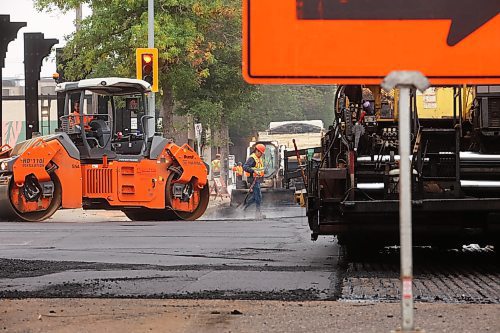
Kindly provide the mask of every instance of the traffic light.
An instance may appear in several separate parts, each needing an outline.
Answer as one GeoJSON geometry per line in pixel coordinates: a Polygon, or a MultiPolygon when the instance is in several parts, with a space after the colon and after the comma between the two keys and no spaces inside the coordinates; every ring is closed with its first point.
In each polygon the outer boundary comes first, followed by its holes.
{"type": "Polygon", "coordinates": [[[158,92],[158,48],[136,48],[136,65],[137,79],[141,79],[151,84],[151,88],[152,92],[158,92]]]}

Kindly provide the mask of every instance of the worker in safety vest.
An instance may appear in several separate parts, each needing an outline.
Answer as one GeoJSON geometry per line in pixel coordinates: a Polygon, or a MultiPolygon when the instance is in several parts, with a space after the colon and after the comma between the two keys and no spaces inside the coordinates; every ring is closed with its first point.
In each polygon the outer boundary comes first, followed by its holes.
{"type": "Polygon", "coordinates": [[[220,159],[221,155],[220,154],[216,154],[216,158],[213,160],[212,160],[211,164],[212,178],[216,178],[220,177],[221,167],[221,163],[220,159]]]}
{"type": "MultiPolygon", "coordinates": [[[[80,103],[81,102],[77,101],[74,104],[74,108],[72,113],[71,114],[69,119],[71,127],[72,126],[77,127],[81,129],[80,123],[81,123],[80,107],[80,103]]],[[[91,116],[84,115],[83,117],[84,125],[84,129],[85,131],[89,131],[91,129],[89,123],[92,121],[93,117],[91,116]]]]}
{"type": "Polygon", "coordinates": [[[243,178],[243,166],[241,162],[238,162],[232,169],[235,175],[235,180],[236,188],[239,189],[244,188],[243,181],[242,176],[243,178]]]}
{"type": "Polygon", "coordinates": [[[238,162],[236,166],[234,166],[232,170],[235,172],[236,176],[237,179],[241,180],[243,175],[243,167],[241,162],[238,162]]]}
{"type": "Polygon", "coordinates": [[[254,152],[250,156],[243,166],[243,170],[245,171],[252,195],[245,205],[245,209],[249,207],[254,202],[256,206],[256,212],[255,219],[264,219],[265,217],[261,212],[261,208],[262,196],[261,191],[260,184],[264,176],[264,165],[262,157],[264,153],[266,148],[263,144],[256,144],[254,152]]]}

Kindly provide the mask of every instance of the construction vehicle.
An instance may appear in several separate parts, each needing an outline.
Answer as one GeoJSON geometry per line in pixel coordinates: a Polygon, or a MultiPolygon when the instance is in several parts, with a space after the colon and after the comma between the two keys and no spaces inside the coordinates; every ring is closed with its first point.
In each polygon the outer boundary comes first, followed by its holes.
{"type": "Polygon", "coordinates": [[[60,128],[55,134],[35,137],[10,147],[3,147],[0,156],[0,215],[1,219],[33,222],[46,220],[60,208],[109,209],[121,210],[132,220],[196,220],[206,211],[209,198],[206,165],[188,144],[180,146],[158,135],[148,137],[146,133],[147,120],[152,117],[146,115],[146,95],[151,89],[150,84],[142,80],[115,78],[98,78],[73,82],[59,83],[56,87],[57,92],[65,94],[65,105],[60,128]],[[80,104],[81,113],[71,113],[71,107],[80,104]]]}
{"type": "MultiPolygon", "coordinates": [[[[438,100],[434,97],[426,99],[431,109],[441,105],[448,105],[447,112],[440,118],[424,118],[419,116],[426,111],[416,108],[421,104],[422,95],[413,91],[411,107],[412,169],[413,245],[425,245],[451,247],[474,243],[482,245],[500,245],[500,87],[490,86],[473,87],[434,87],[435,90],[447,89],[449,100],[438,100]]],[[[312,239],[316,240],[319,235],[335,235],[348,253],[357,253],[399,243],[399,211],[398,96],[397,90],[386,94],[378,87],[340,86],[335,99],[335,121],[322,139],[321,158],[309,158],[307,172],[307,214],[312,239]]]]}
{"type": "MultiPolygon", "coordinates": [[[[320,145],[323,134],[323,123],[320,119],[310,121],[293,121],[271,122],[267,131],[258,132],[258,139],[250,141],[247,151],[247,159],[254,150],[257,144],[263,144],[266,148],[262,158],[264,162],[264,175],[261,185],[261,190],[263,198],[263,204],[267,205],[286,204],[293,204],[296,202],[295,197],[295,192],[304,188],[304,184],[300,175],[300,167],[297,161],[293,141],[295,140],[296,144],[302,153],[310,147],[315,147],[320,145]]],[[[231,191],[231,205],[236,206],[240,205],[243,201],[248,192],[249,185],[244,179],[241,185],[237,183],[237,187],[231,191]]]]}
{"type": "Polygon", "coordinates": [[[250,144],[262,143],[267,144],[271,143],[279,149],[279,165],[278,172],[275,173],[275,187],[279,187],[300,190],[305,187],[301,176],[301,168],[297,159],[296,148],[300,156],[305,156],[310,149],[315,149],[321,145],[321,140],[324,134],[324,125],[322,120],[305,120],[303,121],[293,121],[271,122],[267,131],[263,131],[258,133],[259,142],[251,142],[250,144]]]}

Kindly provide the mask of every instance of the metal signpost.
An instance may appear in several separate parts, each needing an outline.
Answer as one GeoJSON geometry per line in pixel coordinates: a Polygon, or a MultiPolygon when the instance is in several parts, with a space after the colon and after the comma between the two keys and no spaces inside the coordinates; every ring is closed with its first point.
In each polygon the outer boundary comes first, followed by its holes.
{"type": "Polygon", "coordinates": [[[397,87],[400,89],[399,98],[399,153],[400,157],[399,176],[399,187],[400,241],[401,286],[402,316],[402,332],[414,332],[413,300],[412,283],[413,279],[412,256],[412,223],[411,190],[412,183],[411,176],[412,172],[410,159],[411,131],[410,89],[417,88],[422,92],[430,86],[429,81],[420,72],[398,71],[389,74],[381,85],[385,90],[390,90],[397,87]]]}
{"type": "Polygon", "coordinates": [[[197,141],[197,152],[200,157],[201,155],[201,147],[202,129],[203,131],[202,124],[200,123],[196,123],[194,124],[195,130],[195,137],[197,141]]]}
{"type": "Polygon", "coordinates": [[[399,111],[400,197],[401,292],[402,300],[402,332],[415,332],[413,313],[412,272],[412,220],[410,141],[410,88],[425,90],[429,85],[500,84],[500,69],[498,65],[500,20],[500,0],[482,0],[479,4],[470,0],[437,0],[433,1],[415,0],[410,3],[404,0],[351,0],[347,1],[329,0],[243,0],[243,75],[247,82],[257,84],[380,84],[384,79],[383,88],[400,88],[399,111]],[[361,50],[348,51],[362,40],[361,50]],[[379,39],[373,36],[383,36],[385,42],[382,51],[379,39]],[[394,71],[399,69],[419,71],[394,71]]]}
{"type": "Polygon", "coordinates": [[[228,155],[228,171],[229,179],[231,180],[231,184],[235,184],[236,182],[235,173],[236,172],[232,171],[234,166],[236,165],[235,156],[236,155],[228,155]]]}

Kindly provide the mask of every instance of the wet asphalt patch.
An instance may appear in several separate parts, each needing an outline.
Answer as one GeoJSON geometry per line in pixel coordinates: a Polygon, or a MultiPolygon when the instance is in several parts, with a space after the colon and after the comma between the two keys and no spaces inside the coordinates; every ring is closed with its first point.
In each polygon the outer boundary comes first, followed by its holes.
{"type": "MultiPolygon", "coordinates": [[[[364,261],[343,261],[329,268],[335,272],[323,274],[324,268],[317,266],[190,265],[170,266],[116,264],[5,259],[0,259],[0,296],[6,298],[59,297],[147,298],[272,300],[294,301],[309,300],[380,301],[396,302],[400,300],[399,258],[397,249],[389,249],[364,261]],[[300,288],[291,288],[300,285],[295,281],[301,273],[306,281],[300,288]],[[242,277],[247,277],[240,289],[238,283],[229,282],[242,277]],[[86,272],[92,272],[92,276],[101,274],[100,278],[85,279],[86,272]],[[324,276],[321,281],[311,277],[309,272],[324,276]],[[274,282],[259,284],[258,280],[267,278],[274,282]],[[281,288],[275,279],[282,279],[286,288],[281,288]],[[37,286],[30,283],[37,277],[41,278],[37,286]],[[226,279],[220,283],[214,283],[213,279],[226,279]],[[63,279],[58,275],[63,272],[67,275],[63,279]],[[287,284],[287,279],[294,280],[287,284]]],[[[494,253],[488,250],[436,251],[429,249],[416,249],[414,269],[414,295],[416,300],[427,302],[500,304],[500,266],[494,253]]],[[[257,251],[251,248],[242,248],[241,251],[257,251]]]]}

